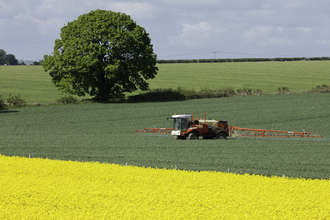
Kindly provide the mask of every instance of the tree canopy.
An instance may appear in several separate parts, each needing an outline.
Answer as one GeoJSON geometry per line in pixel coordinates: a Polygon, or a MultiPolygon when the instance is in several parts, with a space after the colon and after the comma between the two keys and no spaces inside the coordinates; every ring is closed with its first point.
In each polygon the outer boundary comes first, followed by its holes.
{"type": "Polygon", "coordinates": [[[16,59],[15,55],[11,54],[9,54],[8,53],[7,58],[9,65],[18,65],[19,64],[17,59],[16,59]]]}
{"type": "Polygon", "coordinates": [[[7,57],[6,52],[2,49],[0,49],[0,65],[8,64],[7,63],[7,57]]]}
{"type": "Polygon", "coordinates": [[[54,50],[51,55],[45,55],[44,60],[41,64],[45,71],[49,72],[53,82],[62,92],[82,96],[88,94],[98,99],[105,100],[112,98],[123,98],[125,92],[132,92],[140,89],[144,91],[149,89],[149,85],[146,80],[154,78],[157,73],[156,60],[156,54],[153,53],[153,48],[149,34],[126,14],[103,10],[96,10],[79,16],[77,20],[70,22],[61,29],[60,38],[55,41],[54,50]]]}

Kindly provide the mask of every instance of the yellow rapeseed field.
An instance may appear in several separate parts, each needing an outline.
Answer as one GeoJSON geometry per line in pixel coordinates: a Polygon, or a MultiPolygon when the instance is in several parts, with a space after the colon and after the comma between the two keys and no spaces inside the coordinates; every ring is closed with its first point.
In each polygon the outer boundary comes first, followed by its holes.
{"type": "Polygon", "coordinates": [[[295,178],[271,177],[266,177],[255,175],[244,175],[215,172],[194,172],[177,170],[146,168],[110,164],[90,163],[31,158],[11,157],[0,155],[0,175],[1,179],[0,196],[0,219],[330,219],[330,180],[311,180],[295,178]]]}

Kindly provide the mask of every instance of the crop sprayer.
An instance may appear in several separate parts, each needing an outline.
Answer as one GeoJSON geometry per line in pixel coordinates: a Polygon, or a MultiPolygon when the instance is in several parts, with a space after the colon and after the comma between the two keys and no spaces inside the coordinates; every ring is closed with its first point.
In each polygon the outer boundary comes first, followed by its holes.
{"type": "Polygon", "coordinates": [[[174,139],[198,140],[200,136],[204,139],[225,139],[229,136],[230,137],[291,137],[322,138],[322,135],[314,134],[307,132],[303,131],[299,132],[287,131],[272,130],[260,129],[242,128],[234,126],[228,126],[227,121],[219,121],[210,119],[206,119],[206,115],[204,112],[204,118],[195,118],[194,115],[188,115],[184,114],[178,115],[174,114],[171,118],[166,119],[173,119],[173,128],[148,128],[141,130],[137,130],[134,132],[143,133],[155,133],[170,134],[174,136],[174,139]]]}

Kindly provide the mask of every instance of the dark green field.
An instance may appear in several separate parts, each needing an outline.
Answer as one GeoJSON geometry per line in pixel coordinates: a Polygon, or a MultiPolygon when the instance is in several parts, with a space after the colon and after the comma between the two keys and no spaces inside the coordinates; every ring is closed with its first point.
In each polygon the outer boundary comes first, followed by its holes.
{"type": "Polygon", "coordinates": [[[229,171],[239,173],[286,176],[330,179],[330,113],[329,109],[330,93],[325,94],[311,94],[277,95],[191,100],[178,102],[164,102],[142,103],[64,105],[6,109],[0,112],[0,153],[9,156],[15,155],[28,157],[30,153],[34,157],[68,160],[97,161],[112,163],[152,167],[169,168],[173,167],[177,164],[179,169],[229,171]],[[308,132],[324,135],[323,139],[297,138],[230,138],[226,140],[199,140],[195,141],[175,140],[169,135],[145,134],[134,133],[135,130],[153,126],[160,127],[171,127],[172,120],[165,120],[174,113],[179,114],[189,114],[195,112],[195,117],[202,117],[204,112],[214,119],[228,120],[229,125],[252,128],[298,131],[302,129],[308,132]]]}

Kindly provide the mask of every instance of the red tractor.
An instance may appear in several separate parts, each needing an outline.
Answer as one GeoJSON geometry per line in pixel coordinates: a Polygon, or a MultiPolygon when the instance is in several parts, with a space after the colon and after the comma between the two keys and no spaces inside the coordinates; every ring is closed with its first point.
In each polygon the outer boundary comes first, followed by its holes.
{"type": "Polygon", "coordinates": [[[134,132],[151,133],[155,133],[170,134],[174,136],[174,139],[198,140],[200,136],[204,139],[225,139],[229,136],[234,137],[295,137],[306,138],[304,137],[313,138],[322,138],[322,135],[305,132],[304,130],[299,132],[274,130],[260,129],[243,128],[234,126],[228,126],[227,121],[220,121],[208,119],[207,120],[204,112],[204,118],[195,118],[194,115],[184,115],[186,114],[178,115],[172,115],[173,123],[173,128],[147,128],[143,130],[137,130],[134,132]]]}
{"type": "Polygon", "coordinates": [[[200,136],[204,139],[226,139],[229,134],[229,129],[227,121],[220,121],[207,119],[204,113],[204,118],[195,118],[194,115],[188,115],[182,114],[184,115],[172,115],[173,123],[173,129],[171,133],[174,137],[174,139],[198,140],[200,136]]]}

